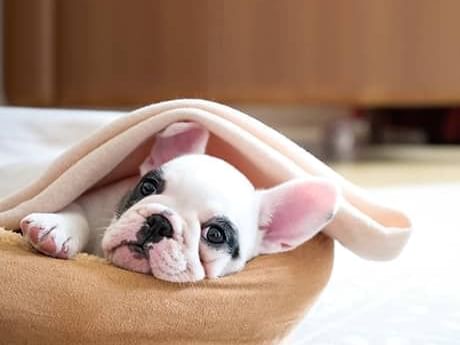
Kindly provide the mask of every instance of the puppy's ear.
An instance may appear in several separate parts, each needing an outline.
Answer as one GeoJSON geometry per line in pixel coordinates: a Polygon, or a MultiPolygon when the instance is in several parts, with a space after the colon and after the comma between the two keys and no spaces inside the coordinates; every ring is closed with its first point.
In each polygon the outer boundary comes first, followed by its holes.
{"type": "Polygon", "coordinates": [[[288,181],[270,189],[259,192],[260,196],[259,231],[263,231],[261,245],[258,253],[265,254],[287,251],[293,249],[311,238],[332,220],[337,210],[338,200],[338,191],[335,185],[325,179],[315,178],[288,181]]]}
{"type": "Polygon", "coordinates": [[[142,175],[160,166],[164,163],[181,155],[195,153],[200,154],[205,152],[206,147],[209,136],[209,132],[202,126],[193,122],[177,122],[172,124],[156,135],[155,142],[149,155],[140,167],[140,173],[142,175]]]}

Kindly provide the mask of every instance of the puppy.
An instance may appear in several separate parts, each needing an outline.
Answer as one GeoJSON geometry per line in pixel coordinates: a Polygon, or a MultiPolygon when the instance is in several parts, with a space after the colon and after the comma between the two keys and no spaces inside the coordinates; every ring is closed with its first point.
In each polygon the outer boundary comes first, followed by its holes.
{"type": "Polygon", "coordinates": [[[24,237],[39,252],[54,257],[67,259],[84,250],[105,257],[117,266],[133,271],[151,274],[157,278],[172,282],[191,282],[203,279],[220,277],[242,270],[247,261],[260,254],[283,252],[295,248],[314,236],[334,217],[337,207],[337,188],[328,181],[314,178],[292,180],[265,190],[256,190],[246,176],[224,160],[204,154],[209,135],[208,131],[197,123],[179,122],[171,125],[158,134],[150,154],[140,167],[140,176],[122,181],[86,194],[58,213],[34,213],[25,217],[20,224],[24,237]]]}

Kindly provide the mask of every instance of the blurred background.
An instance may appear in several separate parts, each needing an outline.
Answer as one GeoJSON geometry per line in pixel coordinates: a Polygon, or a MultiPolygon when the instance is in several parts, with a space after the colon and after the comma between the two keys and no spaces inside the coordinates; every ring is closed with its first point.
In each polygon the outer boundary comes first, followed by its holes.
{"type": "Polygon", "coordinates": [[[273,126],[328,162],[341,173],[361,185],[380,185],[390,183],[419,183],[460,179],[460,139],[460,20],[460,1],[407,0],[403,1],[331,0],[196,0],[192,1],[170,0],[3,0],[1,4],[2,30],[2,103],[6,105],[40,107],[130,110],[146,104],[172,98],[189,97],[207,98],[239,108],[273,126]]]}

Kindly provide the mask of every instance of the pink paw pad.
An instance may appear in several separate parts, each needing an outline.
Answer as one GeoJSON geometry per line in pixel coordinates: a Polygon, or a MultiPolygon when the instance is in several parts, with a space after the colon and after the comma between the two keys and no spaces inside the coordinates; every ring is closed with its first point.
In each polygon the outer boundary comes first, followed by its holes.
{"type": "Polygon", "coordinates": [[[69,245],[70,237],[64,240],[63,242],[57,240],[56,236],[59,230],[57,225],[41,225],[38,223],[31,219],[23,219],[20,224],[24,237],[35,249],[44,254],[50,256],[65,259],[70,257],[69,245]],[[58,243],[62,242],[62,244],[58,243]]]}

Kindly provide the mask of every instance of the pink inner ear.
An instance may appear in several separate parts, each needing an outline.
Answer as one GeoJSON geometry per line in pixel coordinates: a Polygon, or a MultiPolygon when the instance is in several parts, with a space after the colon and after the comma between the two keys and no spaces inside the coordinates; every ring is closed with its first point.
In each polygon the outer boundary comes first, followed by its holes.
{"type": "Polygon", "coordinates": [[[312,180],[299,180],[287,182],[270,190],[263,192],[261,203],[261,230],[265,231],[260,252],[263,253],[270,253],[284,251],[292,249],[306,241],[312,237],[318,232],[331,220],[335,213],[338,195],[337,188],[331,183],[325,180],[317,179],[312,180]]]}
{"type": "Polygon", "coordinates": [[[150,154],[142,164],[140,167],[141,175],[142,175],[160,166],[168,161],[185,154],[201,154],[205,152],[206,146],[209,136],[209,132],[202,126],[196,123],[190,122],[178,122],[172,124],[160,133],[158,133],[150,154]]]}

